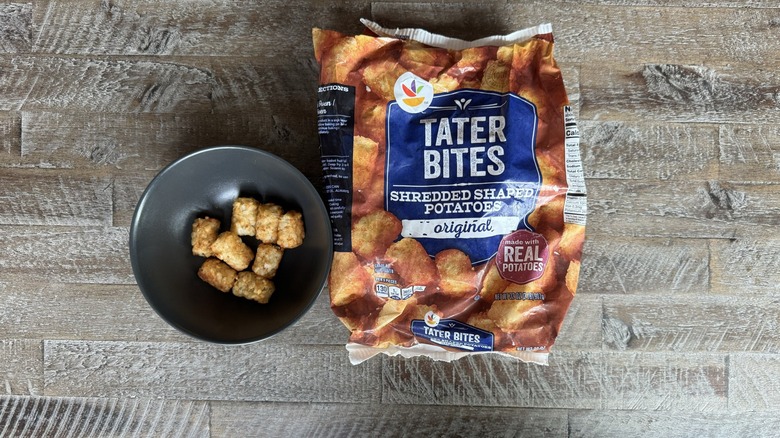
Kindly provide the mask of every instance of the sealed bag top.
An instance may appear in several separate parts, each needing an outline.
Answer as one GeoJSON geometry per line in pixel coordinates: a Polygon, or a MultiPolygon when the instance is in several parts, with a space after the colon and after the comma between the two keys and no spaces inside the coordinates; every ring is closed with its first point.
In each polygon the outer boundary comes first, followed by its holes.
{"type": "Polygon", "coordinates": [[[348,347],[353,364],[379,353],[429,356],[448,361],[471,353],[497,352],[544,364],[576,290],[584,236],[586,194],[579,154],[579,135],[559,68],[553,58],[553,38],[549,24],[472,42],[447,38],[417,29],[390,30],[365,22],[376,35],[346,35],[333,31],[313,29],[315,56],[321,67],[318,95],[318,125],[329,210],[334,231],[335,253],[329,283],[332,310],[351,331],[348,347]]]}

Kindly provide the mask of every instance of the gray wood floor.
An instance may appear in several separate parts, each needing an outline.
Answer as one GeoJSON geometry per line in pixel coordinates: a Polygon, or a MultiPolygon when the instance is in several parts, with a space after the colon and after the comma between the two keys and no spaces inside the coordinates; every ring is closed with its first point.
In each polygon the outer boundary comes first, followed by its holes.
{"type": "Polygon", "coordinates": [[[596,0],[441,2],[398,3],[393,1],[45,0],[32,2],[0,1],[0,382],[0,436],[540,436],[567,437],[776,436],[780,427],[780,213],[780,37],[780,3],[773,1],[596,0]],[[179,334],[151,311],[136,287],[128,257],[128,231],[134,206],[146,185],[165,164],[190,151],[215,144],[244,144],[269,150],[289,160],[318,185],[321,177],[315,115],[316,66],[310,42],[312,26],[360,33],[362,16],[388,26],[419,27],[462,38],[476,38],[551,21],[556,38],[556,54],[582,128],[582,151],[589,192],[589,223],[579,289],[547,368],[486,356],[447,364],[382,357],[351,367],[344,346],[348,332],[331,313],[325,294],[297,326],[264,343],[235,347],[205,344],[179,334]]]}

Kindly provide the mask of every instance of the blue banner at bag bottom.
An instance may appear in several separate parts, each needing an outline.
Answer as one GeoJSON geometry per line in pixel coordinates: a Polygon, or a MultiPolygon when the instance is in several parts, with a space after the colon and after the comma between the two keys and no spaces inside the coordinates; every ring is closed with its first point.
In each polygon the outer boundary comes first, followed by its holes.
{"type": "MultiPolygon", "coordinates": [[[[409,103],[419,103],[412,98],[390,102],[388,106],[385,207],[403,222],[402,236],[416,238],[432,257],[444,249],[457,248],[469,255],[473,264],[484,262],[494,255],[502,237],[518,229],[530,229],[524,219],[534,209],[541,183],[541,176],[535,154],[537,123],[536,107],[530,102],[514,94],[475,90],[459,90],[451,93],[433,94],[414,108],[409,108],[409,103]]],[[[431,84],[409,73],[398,79],[404,90],[418,90],[422,95],[431,84]]]]}
{"type": "Polygon", "coordinates": [[[447,319],[439,320],[435,314],[427,314],[424,320],[413,320],[411,323],[411,332],[419,339],[426,339],[432,343],[447,347],[450,347],[468,351],[493,351],[493,334],[461,322],[456,320],[447,319]]]}

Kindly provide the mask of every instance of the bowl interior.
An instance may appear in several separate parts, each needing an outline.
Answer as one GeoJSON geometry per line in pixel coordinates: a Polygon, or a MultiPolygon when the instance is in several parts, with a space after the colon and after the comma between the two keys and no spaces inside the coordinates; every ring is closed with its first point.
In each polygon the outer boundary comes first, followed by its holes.
{"type": "MultiPolygon", "coordinates": [[[[332,239],[329,218],[321,198],[307,178],[286,161],[259,149],[237,146],[224,146],[201,150],[176,161],[161,171],[149,185],[139,201],[130,230],[130,256],[137,283],[148,302],[163,319],[183,332],[200,339],[222,343],[246,343],[266,338],[292,324],[308,310],[324,286],[332,257],[332,239]],[[286,251],[274,280],[276,290],[268,304],[261,304],[220,292],[198,278],[197,271],[205,259],[192,255],[190,237],[192,223],[196,217],[210,216],[221,220],[223,232],[229,228],[233,200],[239,196],[253,197],[262,202],[274,202],[287,209],[302,211],[306,235],[303,244],[297,248],[286,251]]],[[[244,240],[254,251],[257,242],[250,237],[244,240]]]]}

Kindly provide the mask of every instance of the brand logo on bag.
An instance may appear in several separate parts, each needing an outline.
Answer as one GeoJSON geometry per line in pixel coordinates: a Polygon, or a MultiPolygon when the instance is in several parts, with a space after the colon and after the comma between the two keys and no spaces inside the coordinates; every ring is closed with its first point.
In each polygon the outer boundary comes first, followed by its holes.
{"type": "Polygon", "coordinates": [[[399,106],[405,111],[409,113],[419,113],[427,109],[430,105],[433,99],[433,86],[428,82],[410,72],[407,72],[399,77],[394,86],[394,95],[399,106]]]}

